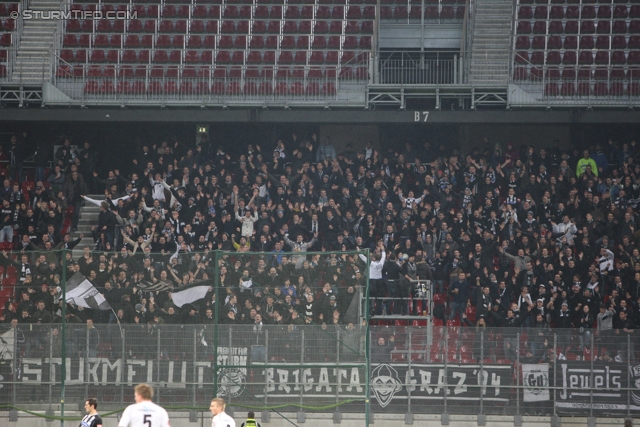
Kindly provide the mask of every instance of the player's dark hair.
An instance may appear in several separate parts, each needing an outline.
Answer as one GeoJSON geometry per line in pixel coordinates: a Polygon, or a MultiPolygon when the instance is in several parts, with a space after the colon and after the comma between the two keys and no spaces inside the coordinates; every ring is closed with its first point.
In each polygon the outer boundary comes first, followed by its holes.
{"type": "Polygon", "coordinates": [[[248,418],[254,418],[255,416],[254,412],[248,412],[248,418]]]}
{"type": "Polygon", "coordinates": [[[88,398],[87,400],[88,404],[94,408],[95,409],[97,409],[97,399],[95,398],[88,398]]]}

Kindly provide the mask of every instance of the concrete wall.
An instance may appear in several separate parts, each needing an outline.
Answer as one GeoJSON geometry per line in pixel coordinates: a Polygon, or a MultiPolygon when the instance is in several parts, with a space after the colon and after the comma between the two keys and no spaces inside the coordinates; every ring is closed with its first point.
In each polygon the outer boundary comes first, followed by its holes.
{"type": "MultiPolygon", "coordinates": [[[[256,412],[256,419],[265,427],[273,426],[282,427],[286,426],[325,427],[332,425],[347,427],[364,427],[365,421],[363,414],[342,414],[342,420],[340,424],[334,424],[332,413],[318,414],[305,413],[305,422],[298,422],[296,413],[284,413],[287,419],[282,418],[277,413],[271,412],[269,422],[265,422],[260,418],[260,414],[256,412]]],[[[0,412],[0,425],[7,427],[57,427],[61,424],[58,420],[47,423],[45,419],[21,413],[17,422],[9,422],[7,412],[0,412]]],[[[172,413],[170,415],[171,427],[209,427],[211,422],[211,413],[199,413],[198,420],[195,424],[189,421],[188,413],[182,412],[172,413]]],[[[376,414],[372,424],[387,427],[406,427],[404,415],[388,414],[376,414]]],[[[413,425],[421,427],[442,427],[440,415],[415,415],[413,419],[413,425]]],[[[451,416],[448,425],[452,427],[474,427],[478,426],[477,418],[473,416],[451,416]]],[[[487,416],[485,425],[491,427],[514,427],[514,418],[509,416],[487,416]]],[[[551,426],[550,417],[524,416],[522,420],[522,427],[540,427],[551,426]]],[[[560,426],[565,427],[585,427],[589,424],[587,418],[581,417],[560,418],[560,426]]],[[[624,425],[624,419],[611,419],[595,418],[595,427],[618,427],[624,425]]],[[[104,427],[117,426],[118,417],[113,416],[104,418],[104,427]]],[[[237,412],[234,416],[238,427],[244,420],[244,412],[237,412]]],[[[80,423],[76,421],[65,422],[64,426],[75,427],[80,423]]],[[[76,411],[69,416],[78,416],[81,414],[76,411]]],[[[634,420],[635,425],[639,420],[634,420]]]]}
{"type": "Polygon", "coordinates": [[[527,145],[533,145],[538,148],[546,147],[550,147],[555,139],[559,139],[561,147],[568,147],[571,142],[571,129],[569,125],[547,125],[543,126],[535,125],[520,125],[508,126],[487,125],[469,126],[469,147],[484,146],[483,140],[486,135],[491,143],[500,142],[504,148],[507,142],[512,142],[516,148],[524,144],[527,145]]]}
{"type": "Polygon", "coordinates": [[[322,142],[324,137],[329,136],[338,153],[344,150],[348,143],[352,143],[354,151],[359,151],[363,149],[368,141],[372,142],[374,147],[379,148],[379,134],[377,125],[322,125],[318,127],[322,142]]]}

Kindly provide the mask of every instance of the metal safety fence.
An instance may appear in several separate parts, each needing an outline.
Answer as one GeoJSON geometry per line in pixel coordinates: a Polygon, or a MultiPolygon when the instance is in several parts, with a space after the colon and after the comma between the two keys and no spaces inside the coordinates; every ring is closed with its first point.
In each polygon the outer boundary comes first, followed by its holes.
{"type": "Polygon", "coordinates": [[[423,327],[371,327],[371,387],[374,412],[451,414],[458,415],[538,415],[561,416],[624,417],[637,416],[639,409],[640,385],[640,363],[636,334],[630,329],[614,329],[603,332],[588,328],[558,329],[543,325],[530,316],[520,318],[515,327],[493,328],[479,325],[467,326],[434,326],[431,334],[423,327]]]}
{"type": "Polygon", "coordinates": [[[355,252],[282,252],[245,252],[244,240],[240,238],[237,252],[222,251],[159,253],[92,252],[88,247],[80,258],[73,260],[70,251],[36,250],[28,252],[0,254],[0,298],[4,328],[0,327],[0,408],[48,408],[65,416],[64,403],[73,408],[90,396],[96,396],[104,409],[117,411],[133,401],[132,386],[145,381],[154,386],[157,401],[170,408],[202,410],[214,396],[223,396],[231,405],[258,410],[306,408],[315,411],[339,410],[366,413],[368,386],[367,322],[368,250],[355,252]]]}
{"type": "Polygon", "coordinates": [[[105,409],[117,409],[133,401],[132,386],[143,381],[155,386],[157,401],[166,406],[203,409],[214,395],[222,396],[233,406],[257,410],[273,408],[304,408],[311,411],[365,412],[366,394],[370,391],[370,412],[472,415],[538,415],[618,417],[636,416],[640,410],[638,381],[640,373],[635,336],[628,330],[593,331],[567,330],[541,330],[534,325],[512,328],[454,327],[435,327],[431,336],[421,327],[372,327],[367,350],[365,325],[265,325],[260,330],[251,325],[154,325],[129,325],[105,324],[89,328],[85,325],[67,326],[69,337],[62,343],[59,332],[63,325],[20,326],[4,333],[1,368],[4,378],[0,404],[23,406],[30,403],[55,405],[61,397],[61,384],[66,385],[66,402],[84,402],[87,396],[96,396],[105,409]],[[60,357],[62,346],[67,346],[66,362],[60,357]],[[367,352],[372,359],[367,369],[367,352]]]}
{"type": "Polygon", "coordinates": [[[463,83],[463,75],[464,59],[459,52],[384,51],[379,53],[379,79],[377,83],[387,85],[447,85],[463,83]]]}
{"type": "Polygon", "coordinates": [[[363,411],[366,398],[366,356],[364,341],[366,327],[362,325],[240,325],[220,325],[118,324],[114,322],[89,327],[85,324],[61,324],[19,325],[4,332],[0,363],[4,380],[0,395],[0,404],[20,406],[32,404],[57,406],[63,398],[68,404],[83,403],[88,396],[96,397],[104,408],[117,409],[133,401],[132,387],[139,383],[154,385],[156,401],[164,405],[197,408],[205,408],[213,396],[223,396],[229,404],[258,410],[275,406],[331,408],[341,407],[343,411],[363,411]],[[64,341],[61,336],[63,326],[67,332],[64,341]],[[62,347],[66,349],[66,358],[62,359],[62,347]]]}
{"type": "Polygon", "coordinates": [[[516,106],[546,106],[569,107],[582,105],[591,106],[629,106],[636,105],[640,100],[640,73],[635,65],[613,65],[609,64],[587,65],[532,64],[522,57],[523,53],[516,53],[510,80],[512,88],[509,92],[509,104],[516,106]]]}

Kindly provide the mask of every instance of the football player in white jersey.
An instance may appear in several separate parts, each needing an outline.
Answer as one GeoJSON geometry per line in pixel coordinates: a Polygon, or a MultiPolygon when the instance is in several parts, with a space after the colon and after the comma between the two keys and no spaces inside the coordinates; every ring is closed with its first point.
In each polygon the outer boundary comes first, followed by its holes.
{"type": "Polygon", "coordinates": [[[220,398],[213,398],[210,405],[210,410],[213,415],[212,423],[212,427],[237,427],[234,419],[224,412],[225,408],[225,403],[224,399],[220,398]]]}
{"type": "Polygon", "coordinates": [[[152,402],[153,395],[153,391],[152,387],[146,384],[139,384],[134,389],[135,404],[129,405],[125,410],[118,424],[119,427],[170,427],[169,418],[166,410],[152,402]]]}

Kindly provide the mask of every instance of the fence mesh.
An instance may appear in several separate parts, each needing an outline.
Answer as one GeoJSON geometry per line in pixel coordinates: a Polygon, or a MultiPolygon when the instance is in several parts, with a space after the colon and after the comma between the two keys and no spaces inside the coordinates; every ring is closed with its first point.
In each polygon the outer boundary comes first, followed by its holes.
{"type": "Polygon", "coordinates": [[[640,410],[640,369],[636,332],[617,312],[611,330],[597,330],[594,324],[572,329],[549,328],[554,324],[554,314],[523,317],[511,327],[495,328],[484,326],[474,310],[467,310],[461,326],[430,324],[428,315],[416,320],[389,320],[387,326],[369,326],[368,252],[320,253],[261,253],[215,251],[154,258],[88,253],[76,262],[67,261],[66,254],[53,252],[0,254],[1,299],[5,307],[0,335],[0,407],[60,410],[63,399],[71,412],[90,395],[98,398],[104,411],[119,410],[133,401],[132,385],[144,382],[154,385],[156,400],[165,407],[204,410],[213,396],[223,396],[232,407],[256,410],[379,413],[524,415],[528,414],[614,416],[635,416],[640,410]],[[184,296],[202,287],[202,294],[184,296]]]}

